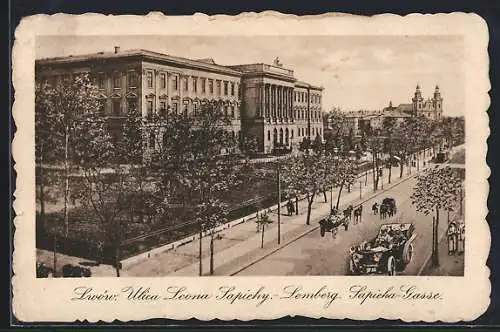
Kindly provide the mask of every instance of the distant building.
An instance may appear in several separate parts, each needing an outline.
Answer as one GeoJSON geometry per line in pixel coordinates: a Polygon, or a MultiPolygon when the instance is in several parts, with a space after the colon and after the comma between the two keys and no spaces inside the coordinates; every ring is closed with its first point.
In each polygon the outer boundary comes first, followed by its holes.
{"type": "MultiPolygon", "coordinates": [[[[131,50],[121,51],[117,46],[113,52],[102,52],[91,54],[36,60],[36,79],[55,85],[58,81],[70,79],[72,75],[85,72],[90,73],[100,92],[103,103],[102,114],[116,124],[117,129],[121,128],[121,122],[129,111],[136,110],[146,117],[154,113],[170,112],[183,113],[198,112],[203,104],[210,103],[220,106],[232,120],[228,131],[241,142],[245,136],[254,136],[257,140],[259,153],[271,153],[278,146],[293,148],[305,137],[313,139],[318,135],[322,136],[322,109],[321,105],[323,88],[300,82],[294,77],[293,70],[284,68],[279,59],[275,60],[274,65],[256,64],[229,66],[218,65],[212,58],[194,60],[143,50],[131,50]]],[[[149,136],[145,145],[147,149],[153,149],[159,140],[149,136]]]]}
{"type": "Polygon", "coordinates": [[[433,120],[438,120],[442,118],[443,104],[443,100],[438,86],[435,87],[433,98],[423,99],[419,84],[417,85],[416,90],[412,99],[412,103],[404,103],[394,107],[391,100],[388,106],[382,109],[382,111],[367,111],[365,110],[350,112],[346,114],[348,121],[348,130],[352,129],[356,135],[360,135],[361,131],[366,130],[367,126],[374,130],[382,128],[383,124],[385,118],[393,118],[396,124],[399,124],[403,122],[408,118],[416,116],[424,116],[433,120]]]}

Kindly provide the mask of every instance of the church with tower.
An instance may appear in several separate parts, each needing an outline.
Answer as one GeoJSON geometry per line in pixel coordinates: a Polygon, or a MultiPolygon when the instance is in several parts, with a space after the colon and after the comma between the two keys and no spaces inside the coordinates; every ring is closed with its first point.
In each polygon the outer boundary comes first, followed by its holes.
{"type": "Polygon", "coordinates": [[[417,84],[415,93],[412,99],[412,110],[413,116],[424,116],[430,119],[437,120],[441,119],[442,115],[442,107],[443,99],[440,92],[439,88],[440,87],[436,85],[434,92],[433,97],[425,100],[422,96],[422,93],[418,84],[417,84]]]}
{"type": "Polygon", "coordinates": [[[400,114],[400,117],[423,116],[433,120],[439,120],[442,118],[443,106],[443,99],[440,92],[439,86],[436,85],[432,98],[424,99],[419,85],[417,84],[414,95],[412,99],[412,103],[400,104],[394,107],[390,101],[389,106],[383,109],[384,116],[392,116],[397,117],[396,114],[400,114]]]}

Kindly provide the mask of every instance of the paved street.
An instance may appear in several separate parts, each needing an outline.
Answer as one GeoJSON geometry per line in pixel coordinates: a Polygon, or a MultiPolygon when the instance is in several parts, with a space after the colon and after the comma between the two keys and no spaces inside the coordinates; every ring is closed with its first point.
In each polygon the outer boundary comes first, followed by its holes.
{"type": "MultiPolygon", "coordinates": [[[[416,275],[430,252],[432,244],[432,217],[417,214],[411,203],[409,197],[416,182],[416,178],[412,178],[399,185],[364,204],[365,210],[361,224],[354,225],[347,231],[340,231],[334,240],[328,232],[324,238],[320,236],[319,230],[311,233],[242,271],[237,275],[345,275],[348,270],[348,259],[349,248],[363,240],[368,240],[375,237],[381,224],[389,222],[415,222],[417,236],[414,243],[415,247],[415,253],[412,261],[401,275],[416,275]],[[375,201],[380,203],[383,197],[395,197],[398,208],[398,214],[391,219],[382,220],[368,211],[375,201]]],[[[446,214],[442,213],[440,218],[440,232],[444,231],[447,223],[446,214]]]]}

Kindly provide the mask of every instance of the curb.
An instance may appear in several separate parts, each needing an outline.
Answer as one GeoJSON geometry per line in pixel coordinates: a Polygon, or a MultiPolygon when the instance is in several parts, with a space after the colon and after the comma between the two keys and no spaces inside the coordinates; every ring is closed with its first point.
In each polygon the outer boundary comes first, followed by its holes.
{"type": "MultiPolygon", "coordinates": [[[[314,226],[313,228],[306,231],[298,235],[292,239],[287,242],[282,244],[269,252],[242,267],[240,267],[235,271],[227,275],[233,276],[241,272],[255,264],[261,261],[280,250],[303,237],[317,230],[320,226],[314,226]]],[[[357,202],[352,205],[359,205],[364,203],[395,187],[409,180],[417,175],[419,173],[415,173],[398,182],[393,184],[389,187],[374,192],[368,197],[351,201],[346,204],[352,204],[353,202],[357,202]]],[[[323,215],[318,217],[310,222],[315,222],[325,216],[323,215]]]]}

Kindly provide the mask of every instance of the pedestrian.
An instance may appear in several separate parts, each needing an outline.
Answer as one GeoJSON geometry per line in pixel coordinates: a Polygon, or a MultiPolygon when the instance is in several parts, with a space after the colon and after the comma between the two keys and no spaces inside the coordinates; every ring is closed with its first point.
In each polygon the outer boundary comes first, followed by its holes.
{"type": "Polygon", "coordinates": [[[458,245],[458,251],[457,249],[458,255],[459,255],[463,254],[465,249],[465,224],[462,222],[461,221],[458,225],[457,229],[458,245]]]}
{"type": "Polygon", "coordinates": [[[295,211],[295,208],[293,203],[291,199],[290,198],[289,202],[290,216],[292,216],[295,211]]]}
{"type": "Polygon", "coordinates": [[[378,204],[379,203],[375,202],[372,207],[373,214],[376,215],[377,215],[378,211],[378,204]]]}
{"type": "Polygon", "coordinates": [[[457,234],[458,236],[456,224],[453,222],[451,222],[448,227],[447,233],[448,239],[448,255],[452,255],[456,254],[458,241],[457,234]]]}

